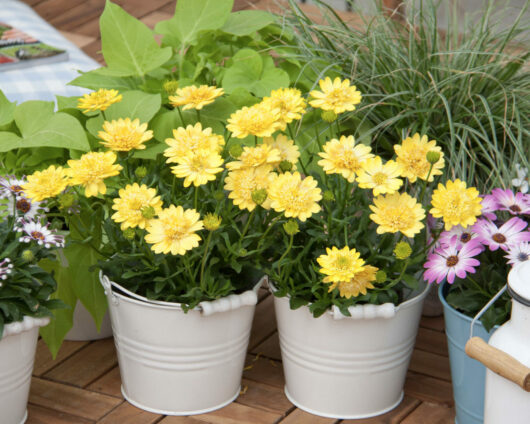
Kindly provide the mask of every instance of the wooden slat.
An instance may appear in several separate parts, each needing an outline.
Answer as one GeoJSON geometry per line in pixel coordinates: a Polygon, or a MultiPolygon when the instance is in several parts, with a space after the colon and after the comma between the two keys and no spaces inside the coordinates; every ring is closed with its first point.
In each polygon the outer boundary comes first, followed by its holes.
{"type": "Polygon", "coordinates": [[[287,417],[280,421],[283,424],[333,424],[339,421],[335,419],[321,417],[314,415],[308,413],[300,409],[296,408],[290,413],[287,417]]]}
{"type": "Polygon", "coordinates": [[[415,349],[412,354],[409,370],[436,378],[448,381],[451,380],[449,360],[448,357],[439,355],[436,354],[415,349]]]}
{"type": "Polygon", "coordinates": [[[137,408],[127,402],[124,402],[98,422],[98,424],[153,424],[162,418],[162,415],[154,414],[137,408]]]}
{"type": "Polygon", "coordinates": [[[33,404],[51,409],[68,414],[88,419],[97,420],[101,418],[121,403],[123,400],[109,396],[81,389],[71,386],[37,378],[33,378],[30,391],[29,402],[33,404]]]}
{"type": "Polygon", "coordinates": [[[437,403],[447,406],[452,406],[454,403],[452,385],[450,382],[415,373],[409,371],[405,384],[405,393],[416,398],[424,401],[437,403]]]}
{"type": "Polygon", "coordinates": [[[420,405],[420,401],[411,397],[405,396],[403,400],[398,407],[387,413],[376,417],[364,419],[351,420],[347,420],[341,421],[341,424],[398,424],[416,408],[420,405]]]}
{"type": "Polygon", "coordinates": [[[112,396],[118,397],[122,397],[121,390],[121,381],[119,367],[115,367],[100,378],[88,386],[87,385],[87,389],[94,391],[112,396]]]}
{"type": "Polygon", "coordinates": [[[154,11],[141,18],[141,21],[149,27],[149,28],[154,29],[155,26],[158,22],[170,19],[172,15],[168,13],[158,11],[154,11]]]}
{"type": "Polygon", "coordinates": [[[167,417],[163,419],[158,423],[161,424],[204,424],[204,421],[191,417],[173,416],[167,416],[167,417]]]}
{"type": "Polygon", "coordinates": [[[249,349],[252,349],[263,341],[276,330],[276,323],[274,309],[274,296],[269,296],[257,305],[252,327],[252,330],[249,343],[249,349]]]}
{"type": "Polygon", "coordinates": [[[237,403],[232,403],[221,409],[206,414],[198,415],[192,417],[200,422],[212,424],[271,424],[276,422],[281,418],[281,414],[266,411],[253,408],[237,403]]]}
{"type": "Polygon", "coordinates": [[[66,12],[68,9],[76,7],[80,5],[85,0],[44,0],[33,6],[33,9],[44,19],[50,22],[55,18],[66,12]]]}
{"type": "Polygon", "coordinates": [[[66,383],[80,387],[84,387],[100,377],[117,365],[117,358],[115,353],[114,340],[109,338],[93,342],[70,357],[62,363],[45,374],[44,376],[55,381],[66,383]],[[78,366],[83,363],[82,367],[78,366]]]}
{"type": "Polygon", "coordinates": [[[74,44],[79,48],[82,48],[88,45],[96,40],[96,38],[95,37],[87,36],[80,34],[71,32],[61,31],[61,34],[67,39],[74,44]]]}
{"type": "Polygon", "coordinates": [[[444,333],[426,328],[420,327],[417,335],[415,348],[421,350],[437,354],[443,356],[448,356],[447,338],[444,333]]]}
{"type": "Polygon", "coordinates": [[[281,362],[271,360],[267,358],[261,357],[256,358],[254,355],[247,355],[246,367],[243,374],[244,378],[282,388],[285,386],[282,366],[281,362]]]}
{"type": "Polygon", "coordinates": [[[251,353],[261,355],[273,359],[281,361],[281,352],[279,344],[279,339],[278,332],[275,332],[266,339],[261,343],[252,349],[251,353]]]}
{"type": "Polygon", "coordinates": [[[101,51],[101,40],[97,40],[83,47],[82,49],[86,54],[102,64],[104,64],[104,60],[103,56],[100,51],[101,51]]]}
{"type": "Polygon", "coordinates": [[[53,360],[52,356],[44,341],[40,339],[37,344],[36,357],[33,371],[33,375],[40,376],[51,369],[88,344],[88,342],[74,341],[64,341],[59,351],[55,360],[53,360]]]}
{"type": "Polygon", "coordinates": [[[427,328],[432,330],[444,332],[445,326],[443,316],[437,317],[428,317],[424,316],[421,318],[420,325],[422,327],[427,328]]]}
{"type": "Polygon", "coordinates": [[[242,392],[235,402],[253,407],[283,414],[287,413],[293,406],[290,401],[286,397],[282,388],[276,387],[246,379],[242,379],[242,392]]]}
{"type": "Polygon", "coordinates": [[[454,422],[454,409],[428,403],[422,403],[419,407],[414,410],[409,416],[402,421],[402,424],[448,424],[454,422]]]}
{"type": "Polygon", "coordinates": [[[28,424],[70,424],[74,423],[79,424],[88,424],[95,423],[95,421],[86,419],[80,417],[67,414],[54,410],[35,405],[29,404],[28,407],[28,418],[26,422],[28,424]]]}

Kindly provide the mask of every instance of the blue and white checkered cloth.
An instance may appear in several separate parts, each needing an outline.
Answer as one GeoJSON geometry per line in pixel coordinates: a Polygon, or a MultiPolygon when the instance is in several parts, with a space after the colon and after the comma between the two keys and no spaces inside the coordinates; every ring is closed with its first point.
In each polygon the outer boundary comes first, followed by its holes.
{"type": "Polygon", "coordinates": [[[67,61],[32,66],[24,69],[17,69],[6,71],[0,71],[0,88],[10,101],[22,102],[28,100],[55,100],[55,95],[68,96],[79,96],[89,91],[81,88],[65,85],[79,75],[77,70],[89,71],[96,68],[100,65],[67,40],[54,28],[43,19],[27,5],[16,0],[0,0],[0,21],[8,24],[23,31],[49,45],[66,50],[69,56],[67,61]]]}

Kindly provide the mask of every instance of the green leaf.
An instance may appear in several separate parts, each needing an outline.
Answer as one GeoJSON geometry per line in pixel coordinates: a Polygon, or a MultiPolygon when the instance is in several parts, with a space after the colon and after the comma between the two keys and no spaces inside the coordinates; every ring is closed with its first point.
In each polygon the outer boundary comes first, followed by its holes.
{"type": "Polygon", "coordinates": [[[161,98],[160,94],[150,94],[140,91],[129,91],[121,93],[123,97],[121,101],[110,106],[105,112],[106,119],[109,121],[121,118],[139,119],[141,123],[149,122],[159,110],[161,106],[161,98]]]}
{"type": "Polygon", "coordinates": [[[271,90],[289,86],[289,75],[284,71],[275,67],[272,58],[268,56],[262,57],[256,51],[249,49],[240,49],[233,58],[233,65],[227,69],[222,81],[222,86],[228,94],[239,88],[243,88],[260,97],[269,95],[271,90]]]}
{"type": "Polygon", "coordinates": [[[261,29],[274,22],[274,17],[270,12],[255,10],[245,10],[231,13],[221,30],[226,33],[238,36],[242,36],[249,35],[261,29]]]}
{"type": "Polygon", "coordinates": [[[170,39],[175,38],[183,45],[195,44],[198,35],[201,31],[221,29],[229,17],[233,6],[233,0],[179,0],[176,5],[175,14],[171,19],[160,22],[155,26],[155,31],[166,36],[170,39]]]}
{"type": "Polygon", "coordinates": [[[6,125],[13,121],[14,117],[14,111],[16,106],[16,102],[10,102],[0,89],[0,126],[6,125]]]}
{"type": "Polygon", "coordinates": [[[6,152],[15,149],[24,148],[47,147],[55,147],[85,151],[91,150],[85,132],[78,120],[68,114],[59,112],[54,114],[53,112],[54,102],[29,101],[17,106],[14,113],[15,118],[15,122],[23,137],[18,136],[14,133],[5,131],[0,133],[0,152],[6,152]]]}
{"type": "Polygon", "coordinates": [[[108,89],[115,89],[119,91],[127,91],[135,89],[140,85],[141,79],[137,77],[120,77],[105,75],[100,72],[102,68],[101,68],[87,72],[82,72],[80,76],[68,83],[68,85],[76,86],[96,90],[101,88],[108,89]]]}
{"type": "Polygon", "coordinates": [[[57,106],[58,110],[71,109],[77,109],[78,102],[79,96],[74,96],[68,97],[57,95],[56,96],[57,102],[57,106]]]}
{"type": "Polygon", "coordinates": [[[142,76],[159,67],[169,60],[172,54],[170,47],[161,48],[154,39],[152,32],[147,26],[126,12],[119,6],[107,1],[106,5],[100,20],[100,25],[102,44],[102,52],[108,67],[97,71],[103,75],[120,76],[142,76]]]}

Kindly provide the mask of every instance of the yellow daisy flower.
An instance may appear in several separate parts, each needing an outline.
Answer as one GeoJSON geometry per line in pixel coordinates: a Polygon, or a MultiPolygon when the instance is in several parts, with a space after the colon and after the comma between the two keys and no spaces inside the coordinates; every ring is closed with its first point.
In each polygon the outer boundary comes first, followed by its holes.
{"type": "Polygon", "coordinates": [[[197,187],[205,184],[216,179],[215,175],[223,170],[222,166],[223,162],[222,158],[218,153],[206,150],[198,150],[176,159],[178,165],[172,167],[172,173],[179,178],[184,178],[184,187],[188,187],[192,184],[197,187]]]}
{"type": "Polygon", "coordinates": [[[394,145],[394,149],[397,156],[396,162],[402,166],[402,177],[406,177],[411,182],[415,182],[418,178],[425,180],[429,172],[431,165],[427,159],[427,152],[432,151],[440,153],[440,159],[434,165],[428,180],[431,183],[436,175],[441,175],[444,164],[443,154],[440,147],[436,145],[436,141],[433,140],[429,141],[426,135],[421,136],[418,132],[411,137],[407,137],[400,145],[394,145]]]}
{"type": "Polygon", "coordinates": [[[212,128],[202,128],[201,123],[197,123],[193,126],[189,125],[185,128],[181,127],[173,130],[173,138],[168,138],[164,141],[169,146],[164,152],[164,156],[168,157],[167,163],[175,163],[182,157],[197,150],[205,150],[220,153],[225,143],[223,136],[212,133],[212,128]]]}
{"type": "Polygon", "coordinates": [[[83,95],[83,97],[78,99],[78,108],[83,110],[84,113],[100,110],[105,111],[109,106],[122,100],[122,96],[117,90],[99,89],[98,91],[83,95]]]}
{"type": "Polygon", "coordinates": [[[244,147],[243,152],[239,157],[239,161],[233,161],[226,164],[227,169],[232,171],[233,170],[248,168],[264,167],[267,171],[271,171],[273,167],[281,162],[281,154],[279,150],[268,144],[261,144],[254,147],[244,147]]]}
{"type": "MultiPolygon", "coordinates": [[[[241,209],[246,209],[250,211],[254,210],[256,206],[251,194],[257,190],[267,190],[275,174],[269,172],[266,168],[262,167],[257,168],[246,168],[230,171],[226,177],[224,189],[230,191],[228,198],[233,199],[233,203],[241,209]]],[[[266,209],[270,209],[270,199],[268,198],[260,205],[266,209]]]]}
{"type": "Polygon", "coordinates": [[[112,219],[116,222],[121,224],[121,229],[134,228],[138,227],[144,230],[150,219],[154,218],[162,209],[162,201],[156,192],[155,188],[149,188],[143,184],[141,186],[136,183],[127,185],[125,188],[119,190],[119,197],[113,200],[113,204],[112,209],[118,211],[112,215],[112,219]]]}
{"type": "Polygon", "coordinates": [[[263,103],[267,104],[270,108],[279,109],[280,113],[279,120],[282,130],[285,129],[286,125],[290,123],[294,120],[299,120],[305,112],[306,102],[302,96],[300,90],[293,88],[282,88],[271,91],[270,97],[266,97],[263,99],[263,103]]]}
{"type": "Polygon", "coordinates": [[[374,156],[371,152],[371,148],[363,144],[355,144],[355,140],[353,136],[341,136],[340,140],[334,139],[330,140],[323,146],[324,152],[318,153],[323,159],[317,162],[327,174],[340,174],[350,182],[355,181],[355,176],[361,169],[362,163],[366,160],[374,156]]]}
{"type": "Polygon", "coordinates": [[[310,92],[310,96],[315,98],[308,103],[312,106],[327,111],[332,111],[337,114],[347,111],[351,111],[355,110],[355,105],[359,104],[362,97],[360,92],[356,90],[356,86],[350,86],[350,81],[346,79],[342,81],[337,76],[332,83],[331,78],[327,77],[325,79],[319,81],[319,85],[322,91],[314,90],[310,92]]]}
{"type": "Polygon", "coordinates": [[[155,253],[170,253],[174,255],[184,255],[187,251],[197,247],[201,238],[196,232],[204,228],[203,221],[201,221],[199,213],[194,209],[185,210],[180,206],[171,205],[168,209],[164,209],[158,214],[158,218],[151,220],[147,226],[147,233],[145,237],[146,242],[153,245],[151,248],[155,253]]]}
{"type": "Polygon", "coordinates": [[[71,180],[70,185],[83,185],[85,189],[85,197],[97,196],[99,193],[106,194],[106,187],[104,179],[117,175],[122,168],[120,164],[114,164],[117,158],[115,153],[111,151],[106,152],[90,152],[83,155],[77,160],[70,160],[67,162],[69,167],[65,171],[71,180]]]}
{"type": "Polygon", "coordinates": [[[351,249],[347,246],[341,249],[334,247],[330,248],[326,248],[326,254],[321,255],[317,258],[317,262],[321,267],[319,271],[326,276],[323,282],[338,282],[351,280],[356,274],[364,269],[364,260],[360,257],[360,253],[354,248],[351,249]]]}
{"type": "Polygon", "coordinates": [[[477,189],[473,187],[467,187],[465,182],[456,179],[455,181],[447,181],[446,186],[439,184],[437,189],[434,190],[431,203],[433,207],[430,212],[432,216],[437,218],[442,217],[445,224],[445,230],[449,230],[454,226],[460,225],[465,228],[475,223],[477,216],[481,215],[482,206],[481,204],[482,200],[477,189]]]}
{"type": "Polygon", "coordinates": [[[51,197],[55,197],[59,194],[70,184],[65,171],[62,167],[56,167],[53,165],[42,171],[37,171],[27,177],[27,183],[23,184],[22,187],[24,195],[35,201],[41,201],[51,197]]]}
{"type": "Polygon", "coordinates": [[[98,136],[105,141],[100,143],[110,149],[116,151],[129,151],[133,149],[143,150],[145,147],[144,143],[153,137],[153,131],[147,129],[147,123],[141,124],[138,118],[132,121],[128,118],[123,119],[119,119],[110,121],[112,122],[105,121],[103,125],[103,131],[99,131],[98,136]]]}
{"type": "Polygon", "coordinates": [[[299,148],[293,141],[283,134],[278,134],[275,140],[273,137],[265,137],[263,140],[263,144],[269,146],[273,149],[277,149],[280,153],[280,161],[274,164],[277,168],[282,161],[287,161],[293,164],[293,170],[296,170],[296,163],[300,156],[299,148]]]}
{"type": "Polygon", "coordinates": [[[280,113],[279,109],[271,107],[265,103],[259,103],[250,107],[244,107],[232,114],[228,120],[228,124],[226,128],[231,131],[233,136],[237,138],[244,138],[250,135],[261,137],[269,137],[281,127],[280,118],[280,113]]]}
{"type": "Polygon", "coordinates": [[[290,217],[297,218],[304,221],[314,213],[320,212],[321,208],[318,203],[322,198],[321,189],[317,187],[317,181],[310,176],[306,177],[302,181],[300,173],[296,172],[294,173],[286,172],[275,177],[272,181],[268,190],[268,194],[271,201],[271,207],[278,212],[284,212],[286,217],[290,217]]]}
{"type": "Polygon", "coordinates": [[[374,198],[374,205],[370,205],[370,208],[374,213],[370,215],[371,220],[379,225],[377,229],[377,234],[402,232],[406,237],[413,237],[425,226],[421,221],[425,218],[425,212],[421,205],[412,197],[406,193],[394,193],[384,196],[378,196],[374,198]]]}
{"type": "Polygon", "coordinates": [[[376,196],[387,193],[390,194],[396,192],[402,186],[403,182],[399,177],[401,174],[401,168],[399,164],[394,161],[390,160],[383,164],[380,156],[375,156],[377,157],[367,159],[362,165],[361,169],[358,174],[357,180],[360,188],[369,189],[373,189],[373,195],[376,196]]]}
{"type": "Polygon", "coordinates": [[[170,104],[176,107],[179,106],[184,106],[183,110],[193,109],[200,110],[205,106],[214,102],[216,98],[221,97],[224,93],[224,89],[213,86],[202,85],[198,87],[194,85],[185,87],[176,90],[176,96],[169,96],[170,104]]]}
{"type": "Polygon", "coordinates": [[[340,296],[348,299],[352,297],[357,297],[359,294],[366,295],[368,289],[374,288],[372,282],[376,280],[375,275],[378,270],[378,268],[369,265],[365,265],[362,270],[356,273],[349,281],[333,282],[329,288],[329,293],[338,286],[340,296]]]}

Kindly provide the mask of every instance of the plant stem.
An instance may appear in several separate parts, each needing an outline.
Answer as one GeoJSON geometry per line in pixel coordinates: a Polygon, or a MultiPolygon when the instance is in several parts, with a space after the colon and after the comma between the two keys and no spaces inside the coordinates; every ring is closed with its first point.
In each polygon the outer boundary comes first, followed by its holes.
{"type": "Polygon", "coordinates": [[[194,110],[196,110],[197,118],[198,122],[201,122],[200,110],[196,109],[194,110]]]}
{"type": "Polygon", "coordinates": [[[429,170],[429,171],[422,187],[419,199],[419,203],[422,204],[423,204],[423,200],[425,193],[426,187],[428,183],[430,177],[434,164],[431,164],[429,170]]]}
{"type": "Polygon", "coordinates": [[[184,120],[183,115],[180,109],[181,108],[177,106],[176,108],[177,110],[182,123],[182,126],[185,127],[186,125],[184,120]]]}
{"type": "Polygon", "coordinates": [[[258,142],[258,137],[256,136],[254,136],[254,146],[257,146],[258,142]]]}
{"type": "Polygon", "coordinates": [[[294,235],[290,235],[289,243],[287,248],[283,254],[280,258],[278,262],[278,269],[279,283],[282,284],[283,282],[282,270],[281,265],[282,260],[285,258],[290,251],[292,247],[294,238],[294,235]]]}
{"type": "Polygon", "coordinates": [[[198,204],[198,198],[199,186],[196,186],[194,190],[194,209],[197,210],[198,204]]]}
{"type": "Polygon", "coordinates": [[[249,228],[249,226],[255,214],[257,208],[254,208],[249,216],[243,231],[241,235],[239,245],[240,245],[242,240],[245,236],[249,228]]]}
{"type": "Polygon", "coordinates": [[[201,264],[200,275],[200,279],[199,281],[201,290],[205,291],[203,285],[203,280],[204,270],[208,253],[209,246],[212,236],[213,232],[211,230],[208,235],[202,260],[201,264]]]}

